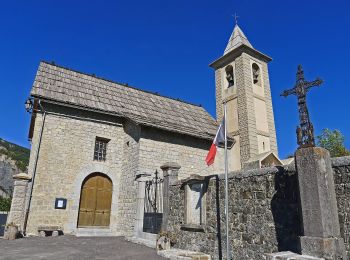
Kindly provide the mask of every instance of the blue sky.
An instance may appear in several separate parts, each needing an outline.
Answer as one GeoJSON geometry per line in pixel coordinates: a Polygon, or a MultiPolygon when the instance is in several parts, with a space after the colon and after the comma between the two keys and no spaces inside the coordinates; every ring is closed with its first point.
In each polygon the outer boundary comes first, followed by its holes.
{"type": "Polygon", "coordinates": [[[296,97],[283,98],[279,96],[282,90],[294,86],[296,69],[299,62],[303,65],[306,77],[309,81],[319,76],[326,82],[319,88],[312,89],[308,97],[309,110],[317,135],[324,128],[339,129],[346,137],[346,145],[350,148],[349,98],[350,78],[350,28],[350,1],[302,1],[298,0],[290,1],[265,1],[183,0],[169,1],[163,0],[131,1],[13,1],[1,2],[0,15],[0,85],[2,97],[0,104],[0,137],[18,144],[28,147],[27,135],[30,116],[24,111],[24,102],[28,96],[40,60],[55,61],[57,64],[102,77],[202,105],[215,117],[215,100],[214,73],[207,65],[222,55],[234,25],[233,14],[238,13],[240,26],[254,47],[274,59],[269,66],[279,152],[281,158],[293,153],[296,147],[295,128],[298,122],[296,97]]]}

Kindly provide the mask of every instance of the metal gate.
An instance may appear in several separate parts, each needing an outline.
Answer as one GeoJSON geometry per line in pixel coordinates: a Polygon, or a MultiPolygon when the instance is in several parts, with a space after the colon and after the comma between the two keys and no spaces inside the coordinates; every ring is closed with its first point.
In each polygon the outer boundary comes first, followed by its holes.
{"type": "Polygon", "coordinates": [[[4,232],[7,219],[8,213],[9,212],[4,212],[0,211],[0,237],[4,236],[4,232]]]}
{"type": "Polygon", "coordinates": [[[163,178],[159,176],[158,170],[156,171],[153,178],[145,182],[145,188],[144,210],[143,227],[143,232],[158,234],[161,229],[162,220],[163,216],[163,178]]]}

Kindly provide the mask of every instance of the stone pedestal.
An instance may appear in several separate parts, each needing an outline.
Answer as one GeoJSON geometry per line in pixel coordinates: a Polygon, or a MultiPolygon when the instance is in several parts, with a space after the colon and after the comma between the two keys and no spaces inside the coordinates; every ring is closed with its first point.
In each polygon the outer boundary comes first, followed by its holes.
{"type": "Polygon", "coordinates": [[[14,176],[14,188],[13,195],[10,212],[7,219],[7,224],[12,223],[18,226],[20,232],[23,232],[24,222],[25,220],[26,210],[27,192],[29,185],[30,180],[31,182],[31,177],[25,173],[21,173],[14,176]]]}
{"type": "Polygon", "coordinates": [[[311,255],[317,257],[321,257],[325,259],[340,260],[340,259],[345,260],[347,259],[344,243],[343,239],[339,236],[338,238],[324,238],[318,237],[300,236],[300,244],[302,251],[302,255],[311,255]]]}
{"type": "Polygon", "coordinates": [[[162,227],[162,231],[167,231],[167,227],[169,211],[169,185],[172,185],[176,183],[178,179],[178,174],[179,170],[181,167],[179,164],[171,162],[165,164],[160,167],[163,171],[163,179],[164,177],[163,186],[163,212],[162,227]]]}
{"type": "Polygon", "coordinates": [[[300,245],[302,254],[329,259],[346,259],[344,244],[343,240],[340,235],[340,231],[337,204],[331,162],[329,152],[325,149],[319,147],[299,148],[295,154],[300,196],[300,200],[302,212],[303,234],[300,238],[300,245]]]}

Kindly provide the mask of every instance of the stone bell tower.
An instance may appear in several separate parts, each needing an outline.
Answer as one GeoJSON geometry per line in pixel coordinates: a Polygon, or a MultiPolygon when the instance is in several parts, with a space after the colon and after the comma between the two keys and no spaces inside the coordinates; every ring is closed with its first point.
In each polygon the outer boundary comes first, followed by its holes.
{"type": "Polygon", "coordinates": [[[236,143],[230,152],[229,159],[237,163],[229,163],[234,166],[229,170],[236,170],[241,168],[244,163],[257,159],[262,155],[272,151],[277,155],[277,149],[276,136],[269,81],[268,64],[272,59],[254,48],[238,25],[236,24],[223,55],[210,65],[215,71],[216,93],[216,111],[217,119],[220,120],[223,116],[223,103],[227,102],[227,109],[228,133],[235,138],[236,143]]]}

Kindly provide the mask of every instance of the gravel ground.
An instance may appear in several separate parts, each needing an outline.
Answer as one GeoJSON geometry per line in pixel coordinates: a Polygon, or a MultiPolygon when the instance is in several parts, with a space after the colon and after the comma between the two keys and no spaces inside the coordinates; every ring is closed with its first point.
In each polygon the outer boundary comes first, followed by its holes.
{"type": "Polygon", "coordinates": [[[133,260],[162,260],[166,259],[158,256],[155,250],[144,246],[125,241],[123,237],[86,237],[64,236],[57,237],[36,237],[24,238],[11,241],[0,239],[0,259],[16,259],[20,260],[35,259],[63,260],[67,259],[71,260],[90,259],[116,259],[124,260],[128,259],[133,260]]]}

